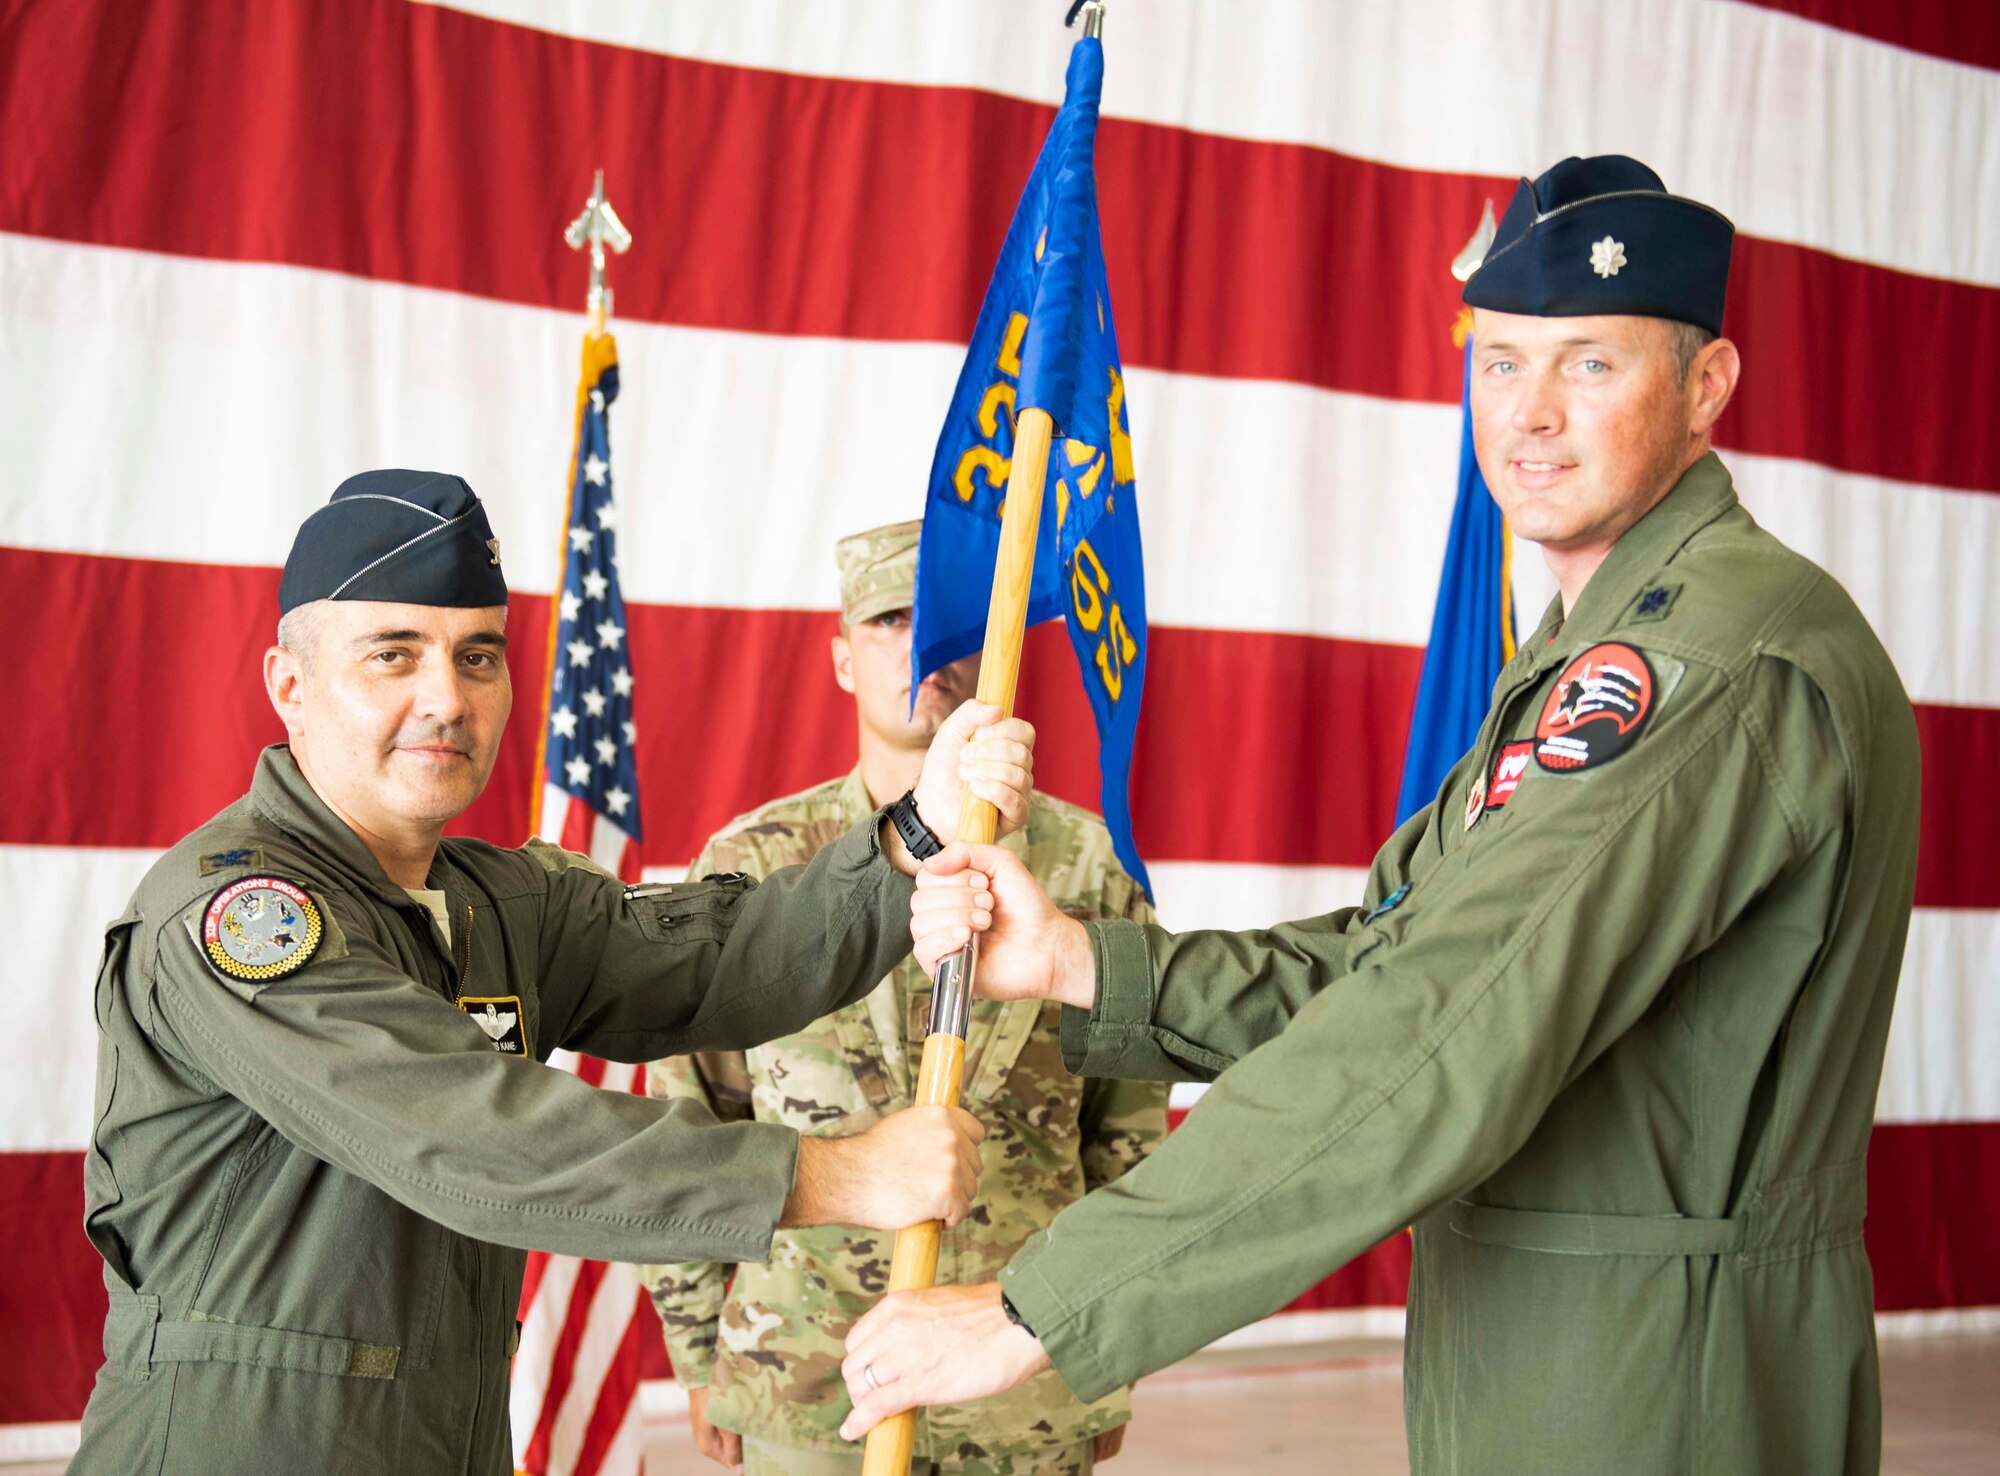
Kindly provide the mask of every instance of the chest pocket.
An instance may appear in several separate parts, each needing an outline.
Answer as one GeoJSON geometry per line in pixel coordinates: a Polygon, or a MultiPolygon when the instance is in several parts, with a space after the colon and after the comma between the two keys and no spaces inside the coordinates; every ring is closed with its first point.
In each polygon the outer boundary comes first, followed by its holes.
{"type": "Polygon", "coordinates": [[[1064,1067],[1060,1045],[1061,1006],[1052,1002],[1028,1000],[1006,1003],[993,1035],[994,1049],[980,1065],[980,1099],[990,1103],[995,1113],[1012,1118],[1035,1134],[1054,1141],[1072,1139],[1079,1130],[1083,1082],[1064,1067]]]}
{"type": "Polygon", "coordinates": [[[805,1135],[849,1134],[866,1130],[882,1113],[891,1101],[880,1054],[864,1013],[869,1001],[863,999],[800,1031],[748,1052],[758,1118],[777,1121],[805,1135]]]}
{"type": "Polygon", "coordinates": [[[696,883],[644,884],[625,889],[624,904],[631,910],[644,937],[653,942],[720,941],[726,939],[736,909],[755,883],[742,873],[712,876],[696,883]]]}

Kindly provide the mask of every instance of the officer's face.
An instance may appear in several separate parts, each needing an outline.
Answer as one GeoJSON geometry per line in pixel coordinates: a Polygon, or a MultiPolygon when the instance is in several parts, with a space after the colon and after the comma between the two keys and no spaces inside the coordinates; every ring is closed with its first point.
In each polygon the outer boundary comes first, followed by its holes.
{"type": "Polygon", "coordinates": [[[1471,408],[1476,456],[1487,483],[1514,532],[1556,554],[1606,549],[1660,500],[1705,448],[1707,432],[1728,393],[1716,400],[1705,367],[1719,351],[1705,348],[1683,384],[1667,322],[1643,317],[1536,318],[1478,309],[1474,315],[1471,408]]]}
{"type": "Polygon", "coordinates": [[[387,603],[334,601],[315,607],[310,654],[274,649],[267,659],[267,684],[302,768],[317,792],[350,822],[386,836],[439,826],[465,810],[481,791],[491,772],[513,697],[505,657],[505,608],[457,609],[387,603]]]}
{"type": "Polygon", "coordinates": [[[834,638],[832,650],[835,679],[842,688],[855,696],[861,721],[871,732],[894,747],[925,749],[945,718],[975,693],[980,666],[977,654],[953,663],[926,678],[918,687],[914,714],[910,709],[910,611],[896,610],[853,625],[834,638]]]}

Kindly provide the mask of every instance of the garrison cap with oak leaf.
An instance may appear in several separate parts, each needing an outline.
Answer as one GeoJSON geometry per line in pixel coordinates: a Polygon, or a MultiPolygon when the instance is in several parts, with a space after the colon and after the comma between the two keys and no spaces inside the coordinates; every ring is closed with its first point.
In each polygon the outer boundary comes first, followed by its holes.
{"type": "Polygon", "coordinates": [[[505,605],[508,591],[500,566],[500,549],[479,499],[464,480],[451,474],[385,468],[352,476],[338,486],[327,505],[314,512],[301,526],[282,574],[279,594],[280,614],[319,599],[356,600],[466,608],[505,605]]]}
{"type": "Polygon", "coordinates": [[[1659,176],[1645,164],[1620,154],[1563,160],[1533,181],[1521,179],[1482,262],[1464,286],[1463,301],[1469,306],[1536,317],[1632,315],[1672,319],[1720,334],[1734,233],[1733,223],[1713,208],[1668,192],[1659,176]]]}

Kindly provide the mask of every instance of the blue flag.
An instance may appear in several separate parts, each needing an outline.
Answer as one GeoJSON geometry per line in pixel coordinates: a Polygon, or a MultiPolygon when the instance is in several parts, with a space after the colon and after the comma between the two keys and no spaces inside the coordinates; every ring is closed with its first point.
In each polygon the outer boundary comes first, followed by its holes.
{"type": "Polygon", "coordinates": [[[934,457],[920,542],[913,619],[913,691],[925,675],[982,647],[1018,413],[1031,407],[1047,411],[1055,424],[1027,623],[1065,617],[1099,732],[1102,809],[1121,864],[1150,893],[1150,883],[1132,837],[1127,787],[1148,645],[1139,521],[1124,386],[1098,225],[1093,156],[1103,69],[1102,43],[1086,36],[1072,48],[1063,103],[1023,192],[982,307],[934,457]]]}
{"type": "Polygon", "coordinates": [[[1432,801],[1450,768],[1473,746],[1500,671],[1516,650],[1511,599],[1509,532],[1474,458],[1469,398],[1472,343],[1467,336],[1462,384],[1462,436],[1456,497],[1437,599],[1412,719],[1396,815],[1398,825],[1432,801]]]}

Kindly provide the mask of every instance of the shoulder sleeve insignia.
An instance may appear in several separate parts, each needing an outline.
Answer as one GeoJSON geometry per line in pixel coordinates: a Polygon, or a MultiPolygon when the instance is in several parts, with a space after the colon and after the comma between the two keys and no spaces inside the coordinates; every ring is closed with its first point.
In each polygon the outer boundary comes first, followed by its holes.
{"type": "Polygon", "coordinates": [[[265,982],[292,974],[311,960],[319,947],[326,927],[319,907],[300,886],[273,876],[252,876],[227,884],[213,895],[204,914],[200,940],[205,954],[216,971],[229,979],[265,982]]]}
{"type": "Polygon", "coordinates": [[[1581,653],[1563,670],[1542,711],[1535,733],[1535,759],[1541,769],[1558,773],[1576,772],[1610,761],[1636,743],[1656,702],[1655,674],[1643,653],[1623,643],[1600,643],[1581,653]]]}

